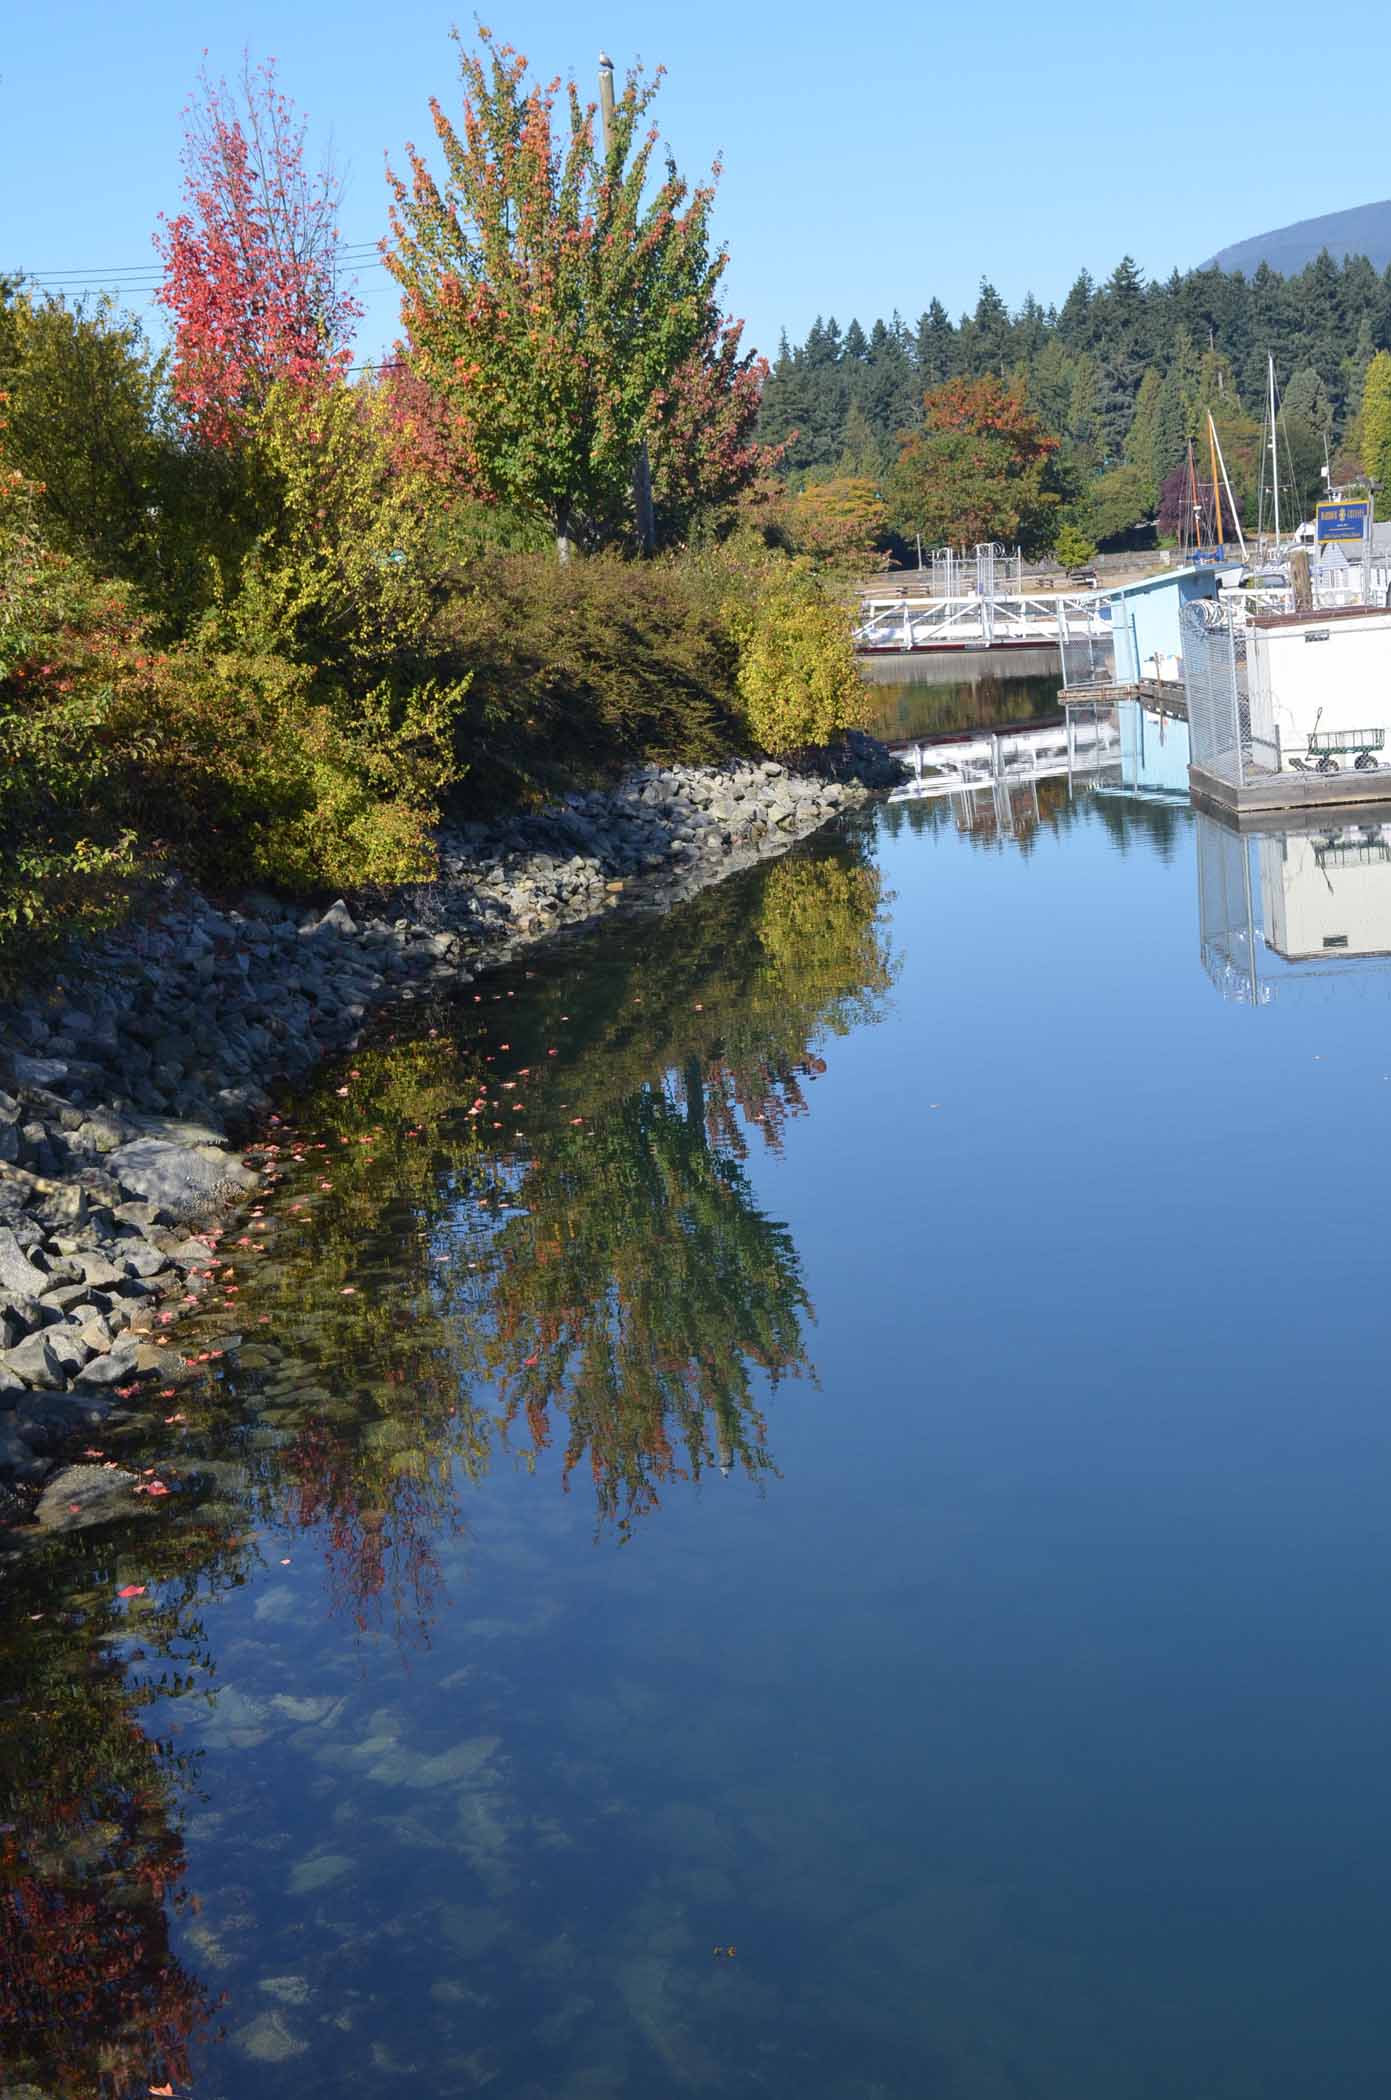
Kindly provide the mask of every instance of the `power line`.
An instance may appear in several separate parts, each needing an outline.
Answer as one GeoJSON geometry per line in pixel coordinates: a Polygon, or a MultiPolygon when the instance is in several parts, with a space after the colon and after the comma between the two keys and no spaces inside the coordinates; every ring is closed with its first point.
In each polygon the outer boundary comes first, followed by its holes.
{"type": "MultiPolygon", "coordinates": [[[[18,266],[0,271],[0,275],[17,278],[49,292],[82,293],[110,290],[135,292],[156,290],[163,281],[165,271],[156,264],[56,271],[33,271],[18,266]]],[[[346,244],[336,251],[340,259],[353,271],[384,266],[384,261],[377,242],[346,244]]]]}

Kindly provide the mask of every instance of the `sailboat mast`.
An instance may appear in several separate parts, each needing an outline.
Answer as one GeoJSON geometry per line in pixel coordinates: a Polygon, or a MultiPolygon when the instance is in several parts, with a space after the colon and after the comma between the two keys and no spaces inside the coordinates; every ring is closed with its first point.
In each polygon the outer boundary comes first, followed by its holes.
{"type": "Polygon", "coordinates": [[[1220,470],[1222,484],[1226,492],[1228,507],[1240,548],[1243,562],[1247,560],[1248,554],[1240,519],[1225,465],[1225,460],[1216,431],[1213,417],[1210,409],[1208,414],[1210,441],[1217,466],[1220,470]]]}
{"type": "Polygon", "coordinates": [[[1273,353],[1268,354],[1269,419],[1275,542],[1278,555],[1281,534],[1279,497],[1279,482],[1276,428],[1276,403],[1273,353]]]}
{"type": "Polygon", "coordinates": [[[1193,441],[1190,435],[1186,441],[1186,491],[1185,516],[1192,519],[1191,529],[1186,521],[1181,534],[1181,552],[1191,552],[1192,546],[1201,546],[1201,509],[1198,496],[1193,441]],[[1192,542],[1189,538],[1190,528],[1193,535],[1192,542]]]}
{"type": "Polygon", "coordinates": [[[1209,464],[1212,490],[1214,515],[1213,538],[1215,547],[1223,546],[1225,539],[1222,518],[1221,485],[1219,479],[1215,423],[1210,408],[1208,412],[1209,464]]]}

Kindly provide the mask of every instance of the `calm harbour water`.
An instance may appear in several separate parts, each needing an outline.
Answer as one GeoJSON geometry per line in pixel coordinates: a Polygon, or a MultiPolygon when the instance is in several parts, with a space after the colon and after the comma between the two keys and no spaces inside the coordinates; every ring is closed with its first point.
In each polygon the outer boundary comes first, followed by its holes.
{"type": "Polygon", "coordinates": [[[1043,647],[1022,649],[962,650],[862,657],[861,670],[870,691],[871,705],[866,727],[890,743],[931,736],[1055,718],[1059,715],[1062,674],[1058,648],[1043,647]]]}
{"type": "Polygon", "coordinates": [[[245,1348],[180,1397],[175,1494],[137,1520],[55,1541],[21,1566],[0,1690],[2,2060],[45,2093],[282,2100],[393,2092],[561,2100],[740,2094],[811,2100],[1382,2100],[1391,2070],[1391,1686],[1384,1621],[1391,1576],[1391,1445],[1379,1161],[1391,1108],[1391,974],[1357,950],[1391,943],[1391,849],[1374,830],[1242,843],[1181,808],[1047,784],[1004,827],[989,802],[886,807],[657,921],[619,926],[508,972],[327,1074],[281,1129],[283,1183],[222,1251],[245,1348]]]}

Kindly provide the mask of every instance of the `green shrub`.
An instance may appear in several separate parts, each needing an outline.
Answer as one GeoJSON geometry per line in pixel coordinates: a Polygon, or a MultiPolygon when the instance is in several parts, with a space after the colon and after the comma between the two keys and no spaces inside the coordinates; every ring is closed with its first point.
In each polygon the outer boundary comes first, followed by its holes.
{"type": "Polygon", "coordinates": [[[47,545],[40,521],[41,492],[21,472],[0,467],[0,968],[14,969],[43,941],[117,916],[138,876],[168,857],[219,886],[256,881],[308,893],[425,877],[434,869],[430,833],[440,794],[453,775],[457,687],[427,679],[402,693],[388,679],[349,694],[283,657],[157,645],[128,585],[96,579],[84,562],[47,545]]]}
{"type": "Polygon", "coordinates": [[[426,878],[435,871],[430,834],[441,790],[451,772],[452,696],[426,686],[400,702],[387,690],[340,713],[316,696],[311,672],[274,656],[206,655],[186,648],[165,659],[153,688],[116,725],[124,741],[138,742],[144,705],[157,708],[158,733],[129,786],[126,805],[146,845],[220,886],[256,880],[299,894],[426,878]]]}
{"type": "Polygon", "coordinates": [[[596,775],[638,757],[694,762],[715,759],[744,741],[736,686],[737,650],[722,608],[720,584],[700,563],[665,558],[640,564],[607,553],[561,565],[551,555],[507,554],[478,562],[435,626],[438,644],[472,667],[472,686],[459,718],[458,760],[470,768],[470,793],[478,796],[579,772],[596,775]]]}
{"type": "Polygon", "coordinates": [[[125,886],[136,867],[133,839],[106,797],[112,762],[109,728],[129,622],[128,594],[121,585],[98,585],[81,566],[51,553],[44,544],[38,517],[40,491],[17,470],[0,465],[0,948],[19,950],[75,923],[102,923],[119,914],[125,886]]]}
{"type": "Polygon", "coordinates": [[[865,720],[867,694],[854,657],[851,622],[846,606],[831,597],[805,563],[768,557],[744,575],[726,602],[726,616],[738,647],[737,690],[749,737],[765,752],[784,754],[828,743],[836,734],[865,720]]]}

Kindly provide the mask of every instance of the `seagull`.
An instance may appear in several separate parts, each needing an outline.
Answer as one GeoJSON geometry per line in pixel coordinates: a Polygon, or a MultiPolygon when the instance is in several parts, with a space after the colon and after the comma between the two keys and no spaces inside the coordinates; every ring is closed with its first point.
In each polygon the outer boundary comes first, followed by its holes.
{"type": "Polygon", "coordinates": [[[613,70],[613,61],[605,52],[601,51],[598,60],[601,69],[613,70]]]}

